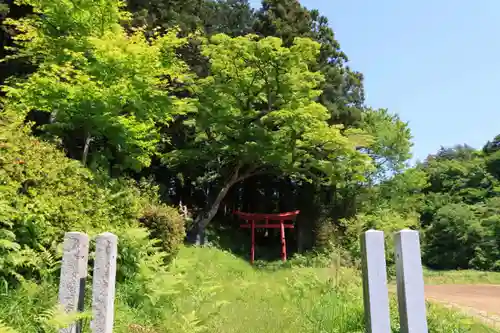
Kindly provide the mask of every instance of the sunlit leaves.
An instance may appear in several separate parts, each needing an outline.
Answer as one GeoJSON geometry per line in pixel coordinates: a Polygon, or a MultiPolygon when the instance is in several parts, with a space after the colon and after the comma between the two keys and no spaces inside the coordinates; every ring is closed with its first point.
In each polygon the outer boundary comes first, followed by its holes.
{"type": "Polygon", "coordinates": [[[177,30],[172,29],[169,33],[148,38],[139,30],[129,36],[118,23],[127,16],[121,9],[122,3],[116,0],[84,1],[75,2],[62,0],[54,1],[27,1],[42,15],[10,23],[26,32],[18,37],[30,41],[22,45],[18,55],[28,54],[34,57],[39,66],[38,70],[26,80],[13,80],[9,86],[4,88],[7,94],[6,109],[22,117],[34,110],[51,113],[52,121],[44,130],[61,138],[70,137],[74,140],[80,138],[82,149],[72,156],[86,160],[86,154],[90,154],[95,162],[113,158],[123,168],[139,169],[149,165],[151,158],[156,152],[160,139],[159,130],[170,122],[174,116],[190,111],[189,100],[180,100],[171,95],[175,89],[174,84],[186,83],[192,79],[187,66],[176,56],[176,49],[185,44],[186,40],[177,37],[177,30]],[[48,28],[48,23],[66,31],[63,35],[48,28]]]}
{"type": "Polygon", "coordinates": [[[404,168],[407,161],[411,156],[410,150],[412,149],[411,134],[408,124],[404,122],[396,115],[391,114],[385,109],[380,109],[376,110],[368,109],[363,113],[363,120],[361,126],[367,133],[371,134],[374,139],[368,147],[367,151],[373,159],[377,167],[377,173],[375,177],[382,177],[389,176],[389,172],[396,172],[400,171],[404,168]]]}
{"type": "Polygon", "coordinates": [[[221,153],[232,158],[257,167],[268,165],[290,173],[317,168],[324,172],[329,172],[328,164],[338,155],[343,153],[356,155],[355,148],[349,137],[342,134],[340,126],[328,126],[329,113],[326,108],[315,101],[321,92],[318,88],[323,80],[322,74],[310,70],[319,53],[319,44],[305,38],[297,38],[291,47],[284,47],[280,39],[272,37],[260,39],[253,35],[231,38],[225,35],[215,35],[203,49],[203,54],[209,58],[212,75],[201,81],[199,87],[199,111],[196,122],[199,133],[207,133],[207,150],[220,146],[220,152],[212,151],[213,156],[221,153]]]}
{"type": "Polygon", "coordinates": [[[123,0],[81,0],[77,1],[63,0],[17,0],[17,4],[31,6],[36,16],[31,16],[18,20],[8,20],[4,23],[10,25],[22,33],[15,36],[15,41],[19,48],[17,55],[27,56],[35,62],[43,62],[48,59],[60,61],[67,58],[60,50],[66,49],[84,51],[87,45],[84,37],[93,36],[101,36],[108,31],[121,32],[120,22],[128,19],[129,13],[123,10],[124,4],[123,0]]]}

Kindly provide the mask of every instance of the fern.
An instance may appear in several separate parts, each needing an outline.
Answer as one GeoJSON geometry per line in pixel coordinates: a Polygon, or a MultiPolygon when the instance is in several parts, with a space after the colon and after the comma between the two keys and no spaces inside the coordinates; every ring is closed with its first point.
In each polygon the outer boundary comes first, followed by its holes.
{"type": "Polygon", "coordinates": [[[75,323],[90,319],[90,312],[76,313],[65,313],[64,309],[59,305],[57,305],[45,311],[40,315],[36,318],[36,321],[45,333],[57,333],[60,329],[69,327],[75,323]]]}

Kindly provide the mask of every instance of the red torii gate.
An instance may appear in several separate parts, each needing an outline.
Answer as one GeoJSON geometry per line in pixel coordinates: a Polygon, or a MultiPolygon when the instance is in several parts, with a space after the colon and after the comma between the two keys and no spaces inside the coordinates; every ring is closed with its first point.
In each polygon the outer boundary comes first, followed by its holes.
{"type": "Polygon", "coordinates": [[[285,228],[294,229],[294,224],[285,224],[285,221],[293,221],[300,212],[298,209],[297,211],[284,213],[272,214],[244,213],[246,212],[235,211],[234,214],[247,222],[246,224],[240,224],[241,228],[251,228],[251,242],[250,263],[253,264],[255,255],[255,228],[280,229],[281,247],[281,260],[286,261],[287,257],[285,233],[285,228]],[[257,221],[265,221],[265,224],[256,224],[257,221]],[[269,221],[279,221],[279,223],[270,224],[269,221]]]}

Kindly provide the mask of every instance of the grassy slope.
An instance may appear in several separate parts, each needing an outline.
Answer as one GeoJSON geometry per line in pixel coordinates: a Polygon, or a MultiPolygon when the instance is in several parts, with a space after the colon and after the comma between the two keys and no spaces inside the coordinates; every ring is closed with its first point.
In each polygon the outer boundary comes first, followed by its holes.
{"type": "MultiPolygon", "coordinates": [[[[135,309],[126,303],[129,285],[122,285],[118,287],[117,298],[115,332],[148,332],[153,333],[174,332],[263,333],[280,332],[284,333],[319,332],[364,333],[362,295],[359,275],[355,271],[347,269],[323,269],[301,268],[268,270],[251,268],[245,261],[225,252],[215,249],[183,248],[172,272],[182,274],[182,288],[172,287],[177,293],[172,304],[158,304],[154,312],[143,309],[135,309]],[[163,320],[175,321],[182,324],[182,317],[187,324],[174,330],[159,326],[158,313],[166,314],[163,320]],[[131,329],[136,324],[143,328],[131,329]],[[205,329],[195,330],[193,325],[205,329]],[[216,311],[215,304],[222,305],[216,311]]],[[[29,291],[0,293],[0,319],[22,332],[28,333],[37,331],[33,316],[40,316],[56,299],[56,289],[52,287],[29,291]]],[[[429,309],[430,332],[468,332],[479,333],[494,332],[457,314],[432,305],[429,309]]],[[[393,332],[398,332],[396,304],[392,298],[392,314],[393,332]]]]}
{"type": "MultiPolygon", "coordinates": [[[[255,270],[242,260],[231,255],[214,249],[201,250],[192,248],[187,248],[182,251],[181,256],[192,258],[196,264],[191,267],[192,273],[187,274],[202,279],[208,277],[217,282],[220,288],[214,299],[229,301],[208,324],[209,331],[225,333],[292,332],[363,332],[363,323],[362,292],[359,275],[354,271],[347,269],[312,269],[306,268],[284,269],[273,271],[255,270]]],[[[431,332],[494,332],[457,314],[434,305],[429,307],[429,322],[431,332]]],[[[396,304],[392,299],[392,312],[393,332],[398,332],[396,304]]]]}

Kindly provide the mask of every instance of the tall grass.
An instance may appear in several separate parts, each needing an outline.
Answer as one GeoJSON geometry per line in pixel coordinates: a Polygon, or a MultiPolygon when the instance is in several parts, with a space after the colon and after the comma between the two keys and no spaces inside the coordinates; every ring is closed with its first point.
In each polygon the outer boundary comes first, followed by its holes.
{"type": "MultiPolygon", "coordinates": [[[[173,263],[169,278],[164,276],[152,282],[151,295],[140,295],[142,289],[137,286],[138,281],[128,281],[119,285],[117,290],[115,332],[149,333],[186,332],[251,333],[283,332],[298,333],[306,332],[331,333],[354,333],[365,332],[364,325],[361,283],[357,271],[332,267],[320,269],[306,268],[291,268],[259,269],[251,267],[244,261],[229,253],[214,249],[183,248],[178,260],[173,263]]],[[[45,313],[56,303],[57,291],[55,284],[26,284],[21,289],[4,291],[0,296],[0,320],[22,333],[49,332],[41,329],[45,313]]],[[[429,305],[429,332],[456,333],[486,333],[495,331],[438,305],[429,305]]],[[[391,299],[392,332],[399,332],[395,299],[391,299]]],[[[88,321],[84,328],[88,332],[88,321]]]]}

